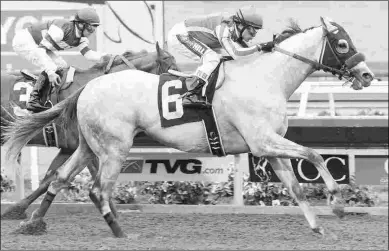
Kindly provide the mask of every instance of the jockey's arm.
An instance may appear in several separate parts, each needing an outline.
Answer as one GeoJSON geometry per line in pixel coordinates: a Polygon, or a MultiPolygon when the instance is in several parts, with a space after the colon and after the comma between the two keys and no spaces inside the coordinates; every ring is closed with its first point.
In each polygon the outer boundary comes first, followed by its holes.
{"type": "Polygon", "coordinates": [[[234,60],[238,59],[238,58],[253,54],[253,53],[258,52],[258,47],[256,46],[245,48],[240,45],[232,40],[230,33],[227,26],[221,25],[217,27],[216,28],[216,33],[220,42],[223,47],[234,60]]]}
{"type": "Polygon", "coordinates": [[[97,51],[94,51],[89,48],[89,40],[86,38],[84,36],[81,40],[80,44],[78,47],[78,48],[80,52],[87,60],[92,61],[99,61],[103,56],[107,55],[106,53],[102,53],[97,51]]]}

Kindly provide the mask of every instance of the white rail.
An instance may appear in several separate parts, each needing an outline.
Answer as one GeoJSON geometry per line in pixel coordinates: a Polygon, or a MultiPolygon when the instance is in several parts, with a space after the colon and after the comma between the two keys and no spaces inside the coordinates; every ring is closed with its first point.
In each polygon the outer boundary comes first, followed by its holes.
{"type": "Polygon", "coordinates": [[[388,81],[373,81],[370,87],[362,89],[357,91],[347,86],[342,86],[342,82],[338,81],[336,82],[305,82],[296,90],[295,94],[301,94],[300,99],[300,103],[297,115],[300,116],[305,116],[308,104],[309,94],[317,93],[324,94],[328,94],[328,100],[329,104],[330,116],[334,117],[336,113],[334,94],[341,94],[346,93],[353,94],[353,93],[361,95],[365,94],[388,93],[388,81]]]}

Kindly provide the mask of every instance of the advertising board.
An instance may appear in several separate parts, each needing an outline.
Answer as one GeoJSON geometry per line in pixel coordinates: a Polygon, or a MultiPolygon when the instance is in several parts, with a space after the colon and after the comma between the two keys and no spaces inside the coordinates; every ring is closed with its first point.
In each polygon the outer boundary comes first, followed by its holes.
{"type": "MultiPolygon", "coordinates": [[[[266,159],[262,158],[253,157],[253,155],[249,153],[249,167],[250,181],[255,182],[261,182],[265,181],[272,182],[280,182],[280,181],[270,164],[266,159]]],[[[323,155],[322,156],[328,169],[335,180],[339,184],[348,184],[350,180],[350,176],[348,155],[323,155]]],[[[324,183],[323,180],[315,167],[309,162],[303,159],[292,159],[291,161],[294,173],[299,183],[324,183]]]]}
{"type": "Polygon", "coordinates": [[[121,173],[118,179],[120,181],[130,181],[128,180],[137,181],[199,181],[220,182],[224,182],[228,181],[228,170],[233,163],[231,157],[225,157],[221,158],[215,157],[193,157],[189,158],[185,157],[179,158],[174,158],[167,156],[163,157],[159,156],[151,156],[145,158],[133,157],[127,158],[127,161],[123,165],[121,173]]]}

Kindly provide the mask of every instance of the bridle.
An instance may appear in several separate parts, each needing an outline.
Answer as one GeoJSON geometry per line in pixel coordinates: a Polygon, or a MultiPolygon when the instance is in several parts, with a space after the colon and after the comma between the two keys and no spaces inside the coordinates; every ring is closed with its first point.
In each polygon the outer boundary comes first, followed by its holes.
{"type": "MultiPolygon", "coordinates": [[[[342,80],[343,77],[347,80],[343,85],[347,84],[349,82],[353,82],[355,78],[349,70],[359,63],[365,60],[365,56],[361,53],[356,53],[350,57],[342,63],[342,62],[336,54],[330,43],[328,38],[329,32],[327,31],[325,35],[325,41],[322,46],[322,52],[320,56],[319,62],[308,59],[295,53],[290,52],[283,49],[278,46],[274,46],[274,50],[292,57],[304,62],[313,66],[315,70],[322,70],[325,72],[330,72],[334,75],[338,77],[339,80],[342,80]],[[337,61],[338,65],[341,67],[338,69],[328,65],[324,65],[322,62],[326,50],[326,45],[330,45],[327,48],[330,48],[330,52],[337,61]]],[[[273,40],[276,39],[274,35],[273,40]]]]}

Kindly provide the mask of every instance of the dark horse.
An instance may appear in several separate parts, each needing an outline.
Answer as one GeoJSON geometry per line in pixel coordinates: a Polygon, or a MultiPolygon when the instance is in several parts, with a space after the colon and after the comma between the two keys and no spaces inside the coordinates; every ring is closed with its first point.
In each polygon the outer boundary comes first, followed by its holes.
{"type": "MultiPolygon", "coordinates": [[[[120,57],[115,57],[112,62],[110,56],[104,57],[101,62],[97,63],[89,69],[84,70],[80,69],[76,69],[72,85],[63,85],[53,93],[57,102],[65,99],[91,80],[108,72],[111,73],[129,69],[128,63],[132,64],[136,69],[147,72],[159,75],[168,71],[169,69],[178,70],[176,62],[173,56],[168,52],[160,48],[157,43],[156,48],[156,52],[149,52],[145,51],[137,52],[128,51],[123,54],[124,60],[120,57]],[[130,61],[125,64],[125,60],[130,61]]],[[[58,144],[59,152],[52,162],[44,178],[40,183],[39,188],[34,191],[29,195],[10,207],[2,214],[1,219],[23,219],[27,217],[25,211],[34,200],[47,191],[49,184],[47,181],[55,172],[73,153],[78,146],[79,142],[77,127],[70,130],[64,130],[63,128],[57,127],[58,144]]],[[[32,85],[33,79],[29,79],[18,72],[13,74],[2,72],[1,77],[1,127],[6,126],[8,122],[14,121],[15,117],[24,114],[28,116],[26,109],[26,102],[29,97],[29,93],[32,89],[32,85]]],[[[43,132],[31,140],[27,145],[46,146],[43,132]]],[[[87,166],[93,178],[97,172],[96,165],[91,164],[87,166]]],[[[69,69],[65,69],[64,77],[69,69]]],[[[38,75],[38,72],[33,73],[38,75]]],[[[113,204],[110,205],[114,208],[113,204]]],[[[1,143],[3,144],[3,138],[1,143]]]]}

